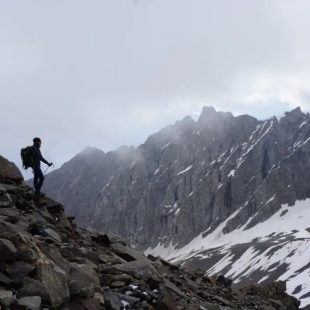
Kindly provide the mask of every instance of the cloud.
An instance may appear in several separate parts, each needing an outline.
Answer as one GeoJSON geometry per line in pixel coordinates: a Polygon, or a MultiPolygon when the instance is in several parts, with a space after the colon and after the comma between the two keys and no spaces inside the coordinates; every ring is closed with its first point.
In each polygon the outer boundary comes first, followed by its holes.
{"type": "Polygon", "coordinates": [[[89,144],[107,151],[124,144],[135,145],[143,142],[149,134],[189,114],[197,118],[203,105],[212,105],[219,109],[236,113],[248,113],[260,118],[266,118],[300,105],[305,111],[309,111],[309,58],[310,46],[307,30],[310,26],[308,15],[310,3],[305,0],[294,2],[286,0],[265,1],[225,0],[214,1],[204,0],[147,0],[143,1],[119,0],[95,0],[89,3],[81,0],[40,2],[31,0],[24,2],[13,0],[3,2],[0,14],[0,153],[15,161],[19,160],[19,149],[23,146],[29,144],[34,136],[41,136],[43,140],[43,150],[49,160],[53,160],[58,166],[89,144]]]}

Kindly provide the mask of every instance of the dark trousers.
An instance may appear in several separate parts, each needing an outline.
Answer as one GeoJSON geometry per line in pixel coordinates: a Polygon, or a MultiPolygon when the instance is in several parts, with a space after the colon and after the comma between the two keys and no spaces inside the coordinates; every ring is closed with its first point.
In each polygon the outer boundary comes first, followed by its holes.
{"type": "Polygon", "coordinates": [[[34,174],[34,184],[35,192],[40,193],[40,191],[44,181],[44,176],[40,167],[41,166],[34,166],[33,170],[34,174]]]}

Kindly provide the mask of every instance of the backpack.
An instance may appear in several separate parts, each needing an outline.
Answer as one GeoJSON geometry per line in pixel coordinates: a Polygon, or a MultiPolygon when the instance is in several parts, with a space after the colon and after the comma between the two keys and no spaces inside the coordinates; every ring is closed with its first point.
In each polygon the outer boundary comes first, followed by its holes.
{"type": "Polygon", "coordinates": [[[22,148],[21,151],[21,156],[24,169],[28,169],[29,167],[33,167],[33,160],[35,149],[33,146],[27,146],[29,147],[22,148]]]}

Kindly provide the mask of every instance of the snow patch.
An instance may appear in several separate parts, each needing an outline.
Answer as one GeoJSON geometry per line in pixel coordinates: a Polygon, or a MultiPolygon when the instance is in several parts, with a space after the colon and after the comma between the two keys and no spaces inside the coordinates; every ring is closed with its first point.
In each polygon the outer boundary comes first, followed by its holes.
{"type": "Polygon", "coordinates": [[[230,177],[234,177],[235,175],[236,170],[235,172],[235,170],[231,170],[228,175],[228,179],[230,177]]]}
{"type": "Polygon", "coordinates": [[[194,194],[193,190],[187,197],[189,198],[190,197],[194,194]]]}
{"type": "Polygon", "coordinates": [[[183,170],[178,173],[177,176],[184,174],[190,170],[191,170],[193,165],[191,165],[189,166],[183,170]]]}
{"type": "Polygon", "coordinates": [[[306,126],[307,122],[307,121],[305,121],[302,123],[301,124],[299,127],[300,130],[305,124],[306,126]]]}
{"type": "Polygon", "coordinates": [[[154,173],[154,175],[157,175],[160,170],[160,168],[156,169],[156,171],[154,173]]]}
{"type": "Polygon", "coordinates": [[[265,204],[267,205],[268,204],[274,200],[276,196],[276,194],[274,195],[270,198],[269,198],[265,204]]]}
{"type": "Polygon", "coordinates": [[[165,144],[161,149],[163,150],[168,147],[171,143],[170,141],[169,143],[165,144]]]}
{"type": "MultiPolygon", "coordinates": [[[[220,273],[225,267],[229,266],[229,270],[225,276],[234,278],[234,282],[240,281],[242,277],[250,276],[254,270],[270,271],[274,266],[287,264],[290,267],[280,275],[277,280],[283,280],[287,281],[287,293],[292,294],[296,287],[301,285],[301,291],[295,294],[295,298],[299,298],[310,292],[310,269],[305,268],[302,272],[298,271],[309,263],[310,251],[310,233],[305,229],[309,228],[310,208],[310,198],[304,200],[296,201],[294,206],[288,206],[288,204],[283,204],[279,210],[264,222],[260,223],[253,227],[245,229],[248,223],[229,233],[224,234],[223,229],[229,220],[235,217],[242,209],[246,204],[231,214],[229,218],[224,221],[211,233],[207,235],[203,233],[196,237],[188,244],[182,248],[177,249],[171,243],[166,247],[160,244],[152,249],[148,249],[147,253],[160,256],[174,263],[194,257],[207,258],[209,254],[203,254],[204,251],[209,250],[216,249],[225,255],[217,264],[211,267],[209,273],[220,273]],[[253,246],[249,247],[241,256],[238,260],[232,262],[233,256],[230,250],[234,245],[251,243],[255,244],[254,240],[266,241],[277,237],[278,241],[264,251],[257,249],[253,246]],[[290,236],[289,240],[285,236],[290,236]]],[[[310,303],[310,297],[301,299],[301,309],[310,303]]],[[[268,201],[275,199],[274,194],[268,201]]],[[[260,281],[261,283],[267,278],[263,277],[260,281]]]]}

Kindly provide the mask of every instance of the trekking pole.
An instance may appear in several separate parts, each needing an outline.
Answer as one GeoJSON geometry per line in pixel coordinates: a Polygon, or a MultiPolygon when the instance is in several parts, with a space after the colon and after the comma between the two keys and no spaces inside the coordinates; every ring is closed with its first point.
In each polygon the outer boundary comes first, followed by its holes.
{"type": "MultiPolygon", "coordinates": [[[[45,171],[44,172],[44,176],[45,174],[50,167],[49,165],[45,171]]],[[[54,164],[50,165],[53,166],[54,166],[54,164]]]]}

